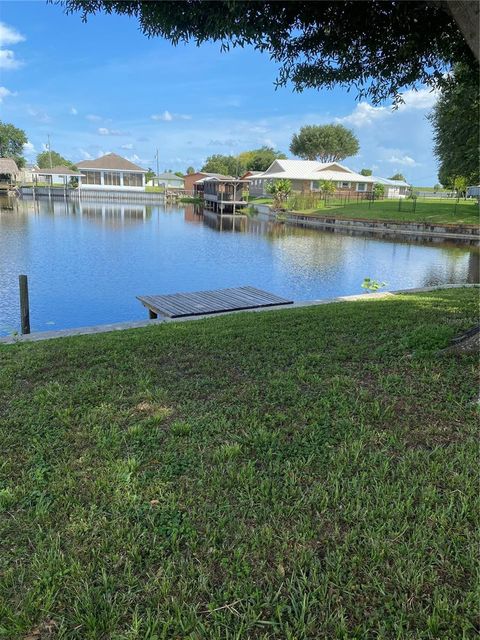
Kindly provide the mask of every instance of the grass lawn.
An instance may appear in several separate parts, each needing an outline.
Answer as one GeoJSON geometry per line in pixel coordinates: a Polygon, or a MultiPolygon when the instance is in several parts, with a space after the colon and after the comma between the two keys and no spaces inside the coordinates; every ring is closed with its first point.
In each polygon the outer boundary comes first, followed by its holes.
{"type": "Polygon", "coordinates": [[[249,197],[248,199],[249,203],[254,204],[252,205],[259,204],[272,204],[274,200],[270,197],[249,197]]]}
{"type": "Polygon", "coordinates": [[[3,449],[0,475],[0,637],[10,639],[42,638],[123,640],[224,639],[296,640],[325,638],[402,640],[476,638],[478,601],[474,593],[478,563],[478,492],[477,357],[436,355],[439,348],[477,319],[478,290],[460,289],[374,300],[354,302],[276,312],[235,315],[108,334],[0,347],[0,435],[3,449]]]}
{"type": "Polygon", "coordinates": [[[341,217],[375,219],[401,221],[412,221],[422,223],[479,224],[480,220],[477,200],[462,200],[457,204],[455,200],[435,199],[417,199],[415,212],[413,211],[414,201],[407,199],[402,201],[399,209],[399,200],[382,200],[371,203],[367,201],[350,203],[343,205],[329,205],[319,208],[294,211],[300,214],[330,214],[341,217]]]}
{"type": "Polygon", "coordinates": [[[164,186],[145,186],[145,192],[152,193],[163,193],[165,190],[164,186]]]}
{"type": "Polygon", "coordinates": [[[436,188],[431,186],[429,187],[415,186],[413,187],[412,188],[413,192],[417,191],[428,192],[440,193],[441,192],[449,192],[453,191],[448,189],[443,188],[435,189],[436,188]]]}

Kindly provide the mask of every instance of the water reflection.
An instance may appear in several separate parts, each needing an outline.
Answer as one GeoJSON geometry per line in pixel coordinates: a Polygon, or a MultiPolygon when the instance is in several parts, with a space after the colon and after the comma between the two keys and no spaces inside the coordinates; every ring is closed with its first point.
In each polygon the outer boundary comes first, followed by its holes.
{"type": "Polygon", "coordinates": [[[45,199],[10,201],[0,208],[0,334],[18,329],[18,273],[28,273],[30,286],[32,329],[36,331],[144,318],[145,314],[135,295],[199,290],[232,286],[253,285],[296,300],[331,297],[363,292],[360,286],[365,276],[388,282],[389,288],[396,289],[452,282],[479,282],[478,250],[454,242],[434,244],[424,240],[415,243],[408,236],[399,239],[327,229],[323,230],[294,227],[262,217],[205,215],[192,205],[167,207],[125,203],[83,202],[45,199]]]}

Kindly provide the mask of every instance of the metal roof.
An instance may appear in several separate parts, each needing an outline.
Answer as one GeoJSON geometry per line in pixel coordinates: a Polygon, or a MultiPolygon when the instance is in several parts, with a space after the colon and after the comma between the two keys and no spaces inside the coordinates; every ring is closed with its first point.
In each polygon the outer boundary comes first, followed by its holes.
{"type": "Polygon", "coordinates": [[[322,163],[315,161],[293,160],[275,160],[265,172],[259,176],[254,176],[258,179],[283,178],[295,180],[325,180],[348,181],[367,183],[372,183],[376,181],[369,176],[364,176],[353,171],[337,162],[329,163],[322,163]],[[337,167],[341,170],[333,170],[332,167],[337,167]]]}
{"type": "Polygon", "coordinates": [[[195,184],[204,183],[202,182],[209,181],[232,181],[236,179],[232,176],[228,176],[220,174],[209,174],[209,175],[196,181],[195,184]]]}
{"type": "Polygon", "coordinates": [[[165,172],[154,176],[154,179],[156,179],[179,180],[183,181],[184,177],[171,172],[165,172]]]}
{"type": "Polygon", "coordinates": [[[398,180],[387,179],[380,177],[375,176],[371,176],[375,182],[381,184],[389,186],[404,187],[411,187],[409,186],[411,185],[404,181],[398,180]]]}

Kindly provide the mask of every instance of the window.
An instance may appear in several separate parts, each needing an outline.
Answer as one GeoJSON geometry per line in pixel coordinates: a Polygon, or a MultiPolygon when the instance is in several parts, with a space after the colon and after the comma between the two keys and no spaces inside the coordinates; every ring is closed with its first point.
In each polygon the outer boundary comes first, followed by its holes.
{"type": "Polygon", "coordinates": [[[123,180],[124,186],[137,187],[142,187],[143,183],[142,174],[138,173],[123,173],[123,180]]]}
{"type": "Polygon", "coordinates": [[[101,183],[101,176],[100,172],[92,171],[85,171],[82,175],[82,183],[84,184],[95,185],[100,185],[101,183]]]}
{"type": "Polygon", "coordinates": [[[357,183],[357,190],[358,192],[362,192],[366,191],[366,183],[357,183]]]}
{"type": "Polygon", "coordinates": [[[107,185],[116,186],[120,186],[120,173],[116,172],[104,172],[104,184],[107,185]]]}
{"type": "Polygon", "coordinates": [[[320,190],[320,181],[311,181],[311,189],[312,191],[316,190],[320,190]]]}
{"type": "Polygon", "coordinates": [[[351,183],[349,182],[339,182],[339,187],[342,189],[349,189],[351,183]]]}

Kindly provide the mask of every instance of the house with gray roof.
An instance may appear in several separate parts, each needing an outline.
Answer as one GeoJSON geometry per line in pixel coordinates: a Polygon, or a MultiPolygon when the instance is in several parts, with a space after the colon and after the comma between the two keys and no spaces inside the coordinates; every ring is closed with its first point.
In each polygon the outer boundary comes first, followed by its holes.
{"type": "Polygon", "coordinates": [[[145,175],[147,171],[134,163],[114,153],[109,153],[99,158],[77,162],[76,165],[81,174],[79,181],[79,186],[83,189],[88,189],[126,191],[145,191],[145,175]]]}
{"type": "Polygon", "coordinates": [[[168,189],[184,189],[184,178],[177,175],[177,174],[170,172],[166,172],[157,175],[147,182],[147,186],[162,186],[168,189]]]}

